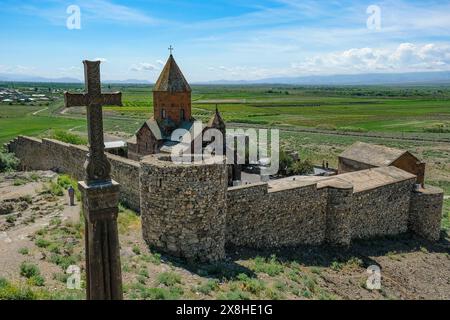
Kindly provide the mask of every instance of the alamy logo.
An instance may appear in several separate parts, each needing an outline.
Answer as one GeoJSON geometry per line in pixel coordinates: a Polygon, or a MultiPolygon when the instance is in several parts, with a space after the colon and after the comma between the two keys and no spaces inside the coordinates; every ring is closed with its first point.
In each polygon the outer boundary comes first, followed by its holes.
{"type": "Polygon", "coordinates": [[[77,30],[81,29],[81,10],[79,6],[77,5],[71,5],[67,8],[66,13],[70,15],[67,19],[66,21],[66,25],[69,30],[77,30]]]}
{"type": "Polygon", "coordinates": [[[379,266],[373,265],[368,267],[367,272],[369,275],[368,280],[367,278],[366,285],[367,289],[372,290],[380,290],[381,288],[381,270],[379,266]]]}
{"type": "Polygon", "coordinates": [[[231,164],[242,165],[248,163],[256,164],[257,163],[261,165],[261,175],[268,176],[277,174],[279,170],[279,152],[280,148],[279,135],[279,130],[273,129],[269,130],[265,129],[228,129],[225,138],[222,132],[216,129],[209,129],[204,132],[202,122],[198,121],[193,124],[192,130],[180,129],[174,130],[171,137],[171,140],[179,143],[172,148],[171,155],[171,160],[175,163],[210,162],[223,161],[223,156],[226,156],[226,163],[231,164]],[[224,141],[226,145],[226,150],[224,150],[224,141]]]}
{"type": "Polygon", "coordinates": [[[71,275],[67,278],[67,280],[66,284],[68,289],[74,290],[76,289],[77,290],[81,289],[81,272],[80,267],[79,267],[75,265],[70,265],[72,266],[69,266],[66,272],[66,273],[71,275]]]}
{"type": "Polygon", "coordinates": [[[375,5],[371,5],[367,8],[366,12],[370,15],[367,20],[367,28],[370,30],[381,30],[381,9],[379,6],[375,5]]]}

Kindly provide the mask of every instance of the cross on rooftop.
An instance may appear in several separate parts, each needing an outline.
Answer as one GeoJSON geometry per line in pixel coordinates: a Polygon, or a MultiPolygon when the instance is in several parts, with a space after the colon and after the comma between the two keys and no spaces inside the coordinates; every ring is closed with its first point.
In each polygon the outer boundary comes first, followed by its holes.
{"type": "Polygon", "coordinates": [[[171,44],[170,47],[167,49],[169,50],[171,55],[172,55],[174,49],[171,44]]]}

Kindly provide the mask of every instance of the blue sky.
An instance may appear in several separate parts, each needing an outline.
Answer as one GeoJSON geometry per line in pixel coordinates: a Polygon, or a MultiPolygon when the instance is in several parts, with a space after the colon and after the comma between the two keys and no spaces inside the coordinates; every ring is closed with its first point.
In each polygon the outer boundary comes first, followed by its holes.
{"type": "Polygon", "coordinates": [[[82,78],[82,59],[102,59],[102,77],[109,80],[140,79],[155,81],[168,55],[168,46],[173,44],[175,57],[188,79],[193,82],[213,80],[250,80],[271,77],[378,72],[438,71],[450,70],[450,1],[402,1],[396,0],[372,1],[250,0],[243,1],[223,0],[147,0],[131,1],[109,0],[35,0],[12,1],[2,0],[0,4],[0,42],[2,46],[0,53],[0,73],[36,75],[47,77],[71,77],[82,78]],[[78,5],[81,11],[81,30],[70,30],[66,27],[67,9],[71,5],[78,5]],[[367,27],[367,20],[373,14],[366,11],[373,4],[380,9],[380,26],[378,30],[367,27]]]}

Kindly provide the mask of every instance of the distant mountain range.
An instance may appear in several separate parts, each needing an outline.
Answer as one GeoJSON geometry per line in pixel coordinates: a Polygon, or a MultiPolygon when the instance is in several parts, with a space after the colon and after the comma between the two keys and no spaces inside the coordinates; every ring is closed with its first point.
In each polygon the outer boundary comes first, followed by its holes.
{"type": "MultiPolygon", "coordinates": [[[[21,82],[44,83],[83,83],[80,79],[68,77],[54,78],[50,78],[33,76],[13,74],[0,74],[0,81],[9,82],[21,82]]],[[[125,84],[151,84],[151,82],[149,81],[133,79],[129,79],[127,80],[107,80],[103,81],[104,83],[125,84]]]]}
{"type": "MultiPolygon", "coordinates": [[[[241,80],[230,81],[224,80],[193,83],[196,84],[219,85],[241,85],[264,84],[308,85],[369,85],[416,84],[450,84],[450,72],[416,72],[412,73],[371,73],[365,74],[343,75],[310,76],[294,77],[287,77],[269,78],[249,81],[241,80]]],[[[80,79],[67,77],[57,78],[50,78],[12,74],[0,74],[0,81],[23,82],[60,83],[82,83],[80,79]]],[[[125,84],[153,84],[149,81],[132,79],[126,80],[105,80],[104,83],[125,84]]]]}
{"type": "Polygon", "coordinates": [[[228,81],[224,80],[220,81],[212,81],[204,84],[230,85],[233,84],[237,85],[254,84],[276,84],[299,85],[378,85],[401,84],[442,84],[450,83],[450,72],[416,72],[414,73],[371,73],[365,74],[343,75],[306,76],[298,77],[290,77],[268,78],[259,80],[245,81],[228,81]]]}
{"type": "Polygon", "coordinates": [[[17,82],[28,82],[57,83],[77,83],[81,82],[79,79],[67,77],[55,78],[49,78],[33,76],[24,75],[16,74],[0,74],[0,81],[17,82]]]}

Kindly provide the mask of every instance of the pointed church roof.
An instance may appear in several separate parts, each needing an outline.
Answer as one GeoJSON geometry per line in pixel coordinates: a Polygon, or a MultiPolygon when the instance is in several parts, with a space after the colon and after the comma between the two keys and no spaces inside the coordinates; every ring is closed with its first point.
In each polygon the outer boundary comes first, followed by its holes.
{"type": "Polygon", "coordinates": [[[212,116],[208,122],[208,124],[207,126],[211,128],[219,126],[226,124],[225,123],[217,107],[216,105],[216,107],[215,114],[212,116]]]}
{"type": "Polygon", "coordinates": [[[153,91],[174,92],[191,92],[191,89],[188,83],[174,59],[172,54],[171,54],[161,74],[154,87],[153,91]]]}

